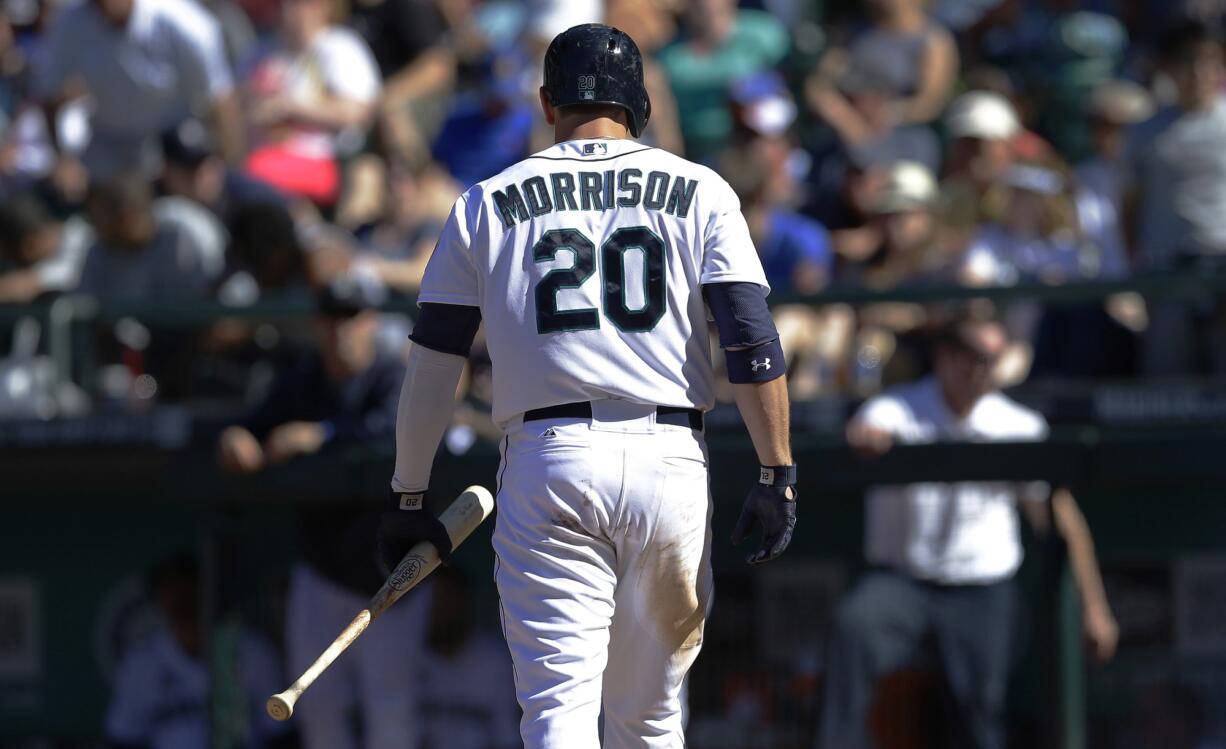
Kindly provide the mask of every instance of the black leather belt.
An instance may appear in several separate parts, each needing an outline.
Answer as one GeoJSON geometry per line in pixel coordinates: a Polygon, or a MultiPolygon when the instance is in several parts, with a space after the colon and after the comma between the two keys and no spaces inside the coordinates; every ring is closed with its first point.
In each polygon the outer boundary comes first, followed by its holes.
{"type": "MultiPolygon", "coordinates": [[[[561,418],[592,418],[592,407],[590,402],[574,402],[526,411],[523,417],[524,421],[561,418]]],[[[697,409],[667,406],[656,406],[656,422],[685,427],[700,431],[704,428],[703,413],[697,409]]]]}

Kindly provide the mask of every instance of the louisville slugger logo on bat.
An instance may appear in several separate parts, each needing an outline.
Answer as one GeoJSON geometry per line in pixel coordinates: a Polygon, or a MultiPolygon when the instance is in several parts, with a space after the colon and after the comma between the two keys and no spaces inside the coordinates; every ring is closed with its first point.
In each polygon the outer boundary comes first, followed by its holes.
{"type": "Polygon", "coordinates": [[[410,553],[401,562],[388,580],[388,584],[397,591],[403,591],[413,586],[417,581],[423,570],[426,566],[427,560],[421,555],[410,553]]]}

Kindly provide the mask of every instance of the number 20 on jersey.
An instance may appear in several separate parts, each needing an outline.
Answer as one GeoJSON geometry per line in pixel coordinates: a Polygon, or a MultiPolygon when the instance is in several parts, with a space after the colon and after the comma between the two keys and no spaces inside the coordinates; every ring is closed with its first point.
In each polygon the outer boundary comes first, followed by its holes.
{"type": "MultiPolygon", "coordinates": [[[[652,330],[662,318],[666,308],[666,269],[665,248],[662,239],[645,226],[617,228],[600,246],[599,257],[602,285],[603,314],[622,332],[644,332],[652,330]],[[626,253],[633,249],[641,250],[644,258],[643,293],[644,305],[637,309],[630,309],[626,292],[626,253]]],[[[597,266],[597,247],[587,236],[575,229],[548,230],[533,247],[533,259],[538,263],[553,261],[560,250],[570,250],[575,258],[572,267],[552,269],[542,277],[535,289],[538,334],[594,329],[600,326],[600,311],[594,308],[559,310],[557,306],[557,292],[562,289],[579,288],[595,273],[597,266]]]]}

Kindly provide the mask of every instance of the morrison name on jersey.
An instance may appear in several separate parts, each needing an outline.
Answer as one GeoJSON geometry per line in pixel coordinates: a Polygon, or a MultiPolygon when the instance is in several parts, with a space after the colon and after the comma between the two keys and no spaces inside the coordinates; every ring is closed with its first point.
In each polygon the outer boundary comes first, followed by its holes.
{"type": "Polygon", "coordinates": [[[640,205],[651,210],[661,210],[680,218],[687,218],[698,181],[651,170],[644,179],[642,170],[634,168],[599,172],[583,171],[576,173],[558,172],[530,177],[518,185],[512,184],[493,192],[493,202],[505,228],[552,211],[601,211],[619,207],[635,207],[640,205]]]}

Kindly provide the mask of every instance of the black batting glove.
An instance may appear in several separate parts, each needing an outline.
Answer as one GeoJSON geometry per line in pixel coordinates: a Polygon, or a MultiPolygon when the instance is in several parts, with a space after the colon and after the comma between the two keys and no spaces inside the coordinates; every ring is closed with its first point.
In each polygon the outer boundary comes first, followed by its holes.
{"type": "Polygon", "coordinates": [[[791,539],[796,520],[796,465],[782,466],[762,466],[758,483],[750,490],[732,535],[733,545],[739,545],[753,532],[755,525],[760,525],[762,530],[762,541],[758,550],[750,554],[745,560],[750,564],[760,564],[774,559],[786,549],[791,539]]]}
{"type": "Polygon", "coordinates": [[[392,491],[389,496],[388,508],[381,515],[377,536],[379,558],[385,569],[385,573],[390,574],[414,545],[421,541],[430,541],[438,551],[441,560],[447,561],[452,551],[452,543],[446,529],[437,517],[428,492],[412,493],[400,493],[392,491]]]}

